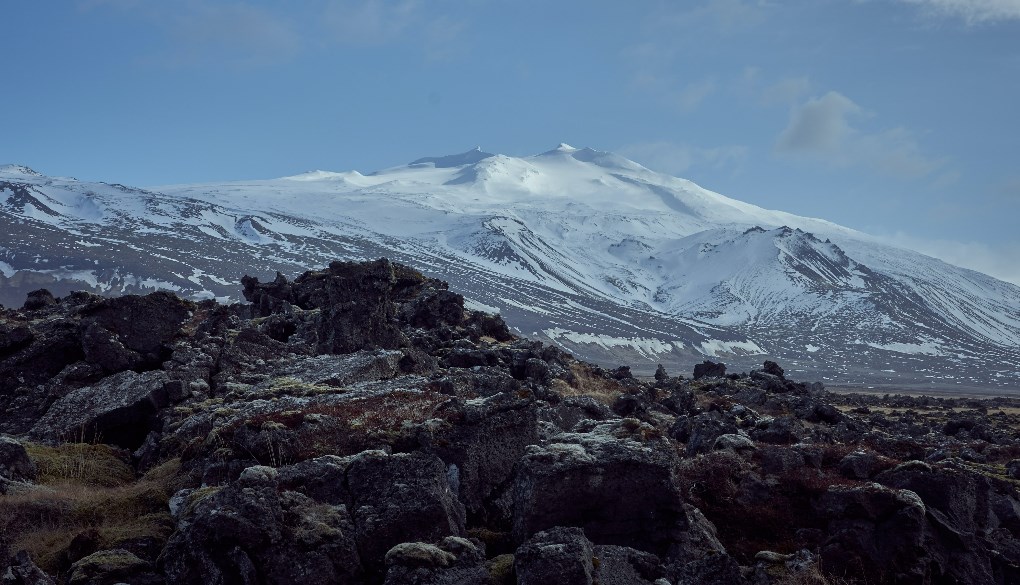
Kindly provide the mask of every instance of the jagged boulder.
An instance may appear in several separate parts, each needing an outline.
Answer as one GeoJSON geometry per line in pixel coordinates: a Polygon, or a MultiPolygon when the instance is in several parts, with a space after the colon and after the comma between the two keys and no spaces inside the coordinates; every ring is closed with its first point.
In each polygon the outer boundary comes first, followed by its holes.
{"type": "Polygon", "coordinates": [[[439,458],[421,453],[387,455],[380,452],[367,452],[353,458],[346,474],[360,556],[367,567],[374,570],[381,568],[381,560],[392,546],[410,540],[434,541],[446,536],[465,536],[465,508],[456,498],[450,486],[446,467],[439,458]]]}
{"type": "Polygon", "coordinates": [[[98,440],[134,449],[141,445],[154,423],[154,418],[157,411],[168,403],[165,385],[168,381],[167,375],[159,371],[152,371],[139,374],[133,371],[126,371],[105,378],[97,384],[73,390],[53,404],[31,430],[30,435],[39,439],[54,441],[65,440],[91,441],[98,440]]]}
{"type": "Polygon", "coordinates": [[[360,583],[363,575],[350,507],[321,502],[299,492],[280,489],[277,472],[271,468],[256,467],[247,469],[236,482],[224,487],[195,492],[179,515],[177,527],[159,560],[169,582],[182,584],[271,582],[276,583],[360,583]]]}
{"type": "Polygon", "coordinates": [[[167,292],[156,292],[145,296],[131,295],[107,299],[88,307],[82,312],[83,346],[86,360],[98,363],[111,372],[121,371],[128,368],[141,369],[157,367],[170,355],[169,343],[179,332],[182,325],[192,315],[195,305],[167,292]]]}
{"type": "Polygon", "coordinates": [[[725,364],[712,362],[706,359],[703,363],[694,365],[693,378],[697,380],[708,377],[716,377],[720,378],[726,375],[726,368],[725,364]]]}
{"type": "Polygon", "coordinates": [[[11,559],[11,563],[0,577],[0,585],[56,585],[55,581],[36,565],[26,551],[21,551],[11,559]]]}
{"type": "Polygon", "coordinates": [[[891,488],[907,490],[917,494],[924,505],[931,528],[926,550],[932,560],[933,572],[953,579],[975,583],[998,583],[996,575],[1015,574],[1020,563],[1020,542],[1016,539],[1020,525],[1020,506],[1015,489],[1007,484],[998,484],[986,476],[955,467],[949,462],[935,466],[919,462],[908,462],[875,476],[876,481],[891,488]],[[1013,529],[999,534],[994,541],[987,537],[1001,526],[1008,526],[1013,529]]]}
{"type": "Polygon", "coordinates": [[[643,435],[647,430],[634,419],[602,422],[589,432],[563,433],[555,436],[546,445],[529,447],[520,461],[512,490],[513,514],[513,535],[516,542],[522,543],[536,533],[557,526],[582,527],[586,535],[595,543],[625,546],[659,555],[666,554],[690,526],[674,474],[676,455],[672,446],[665,441],[643,435]]]}
{"type": "Polygon", "coordinates": [[[532,398],[519,398],[511,394],[501,393],[490,397],[450,403],[447,407],[444,418],[453,423],[422,425],[418,436],[424,450],[436,453],[448,466],[447,474],[460,500],[472,516],[489,521],[508,522],[505,514],[496,501],[512,477],[515,465],[529,446],[538,444],[538,407],[532,398]]]}

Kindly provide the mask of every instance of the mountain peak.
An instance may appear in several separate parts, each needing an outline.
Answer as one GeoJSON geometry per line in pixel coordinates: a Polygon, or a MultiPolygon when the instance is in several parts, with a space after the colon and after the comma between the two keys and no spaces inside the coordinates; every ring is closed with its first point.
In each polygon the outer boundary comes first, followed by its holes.
{"type": "Polygon", "coordinates": [[[0,174],[20,175],[37,176],[35,177],[42,176],[41,174],[26,166],[15,164],[4,164],[0,166],[0,174]]]}
{"type": "Polygon", "coordinates": [[[431,165],[435,168],[449,168],[463,166],[476,163],[496,155],[481,150],[481,147],[477,146],[476,147],[463,153],[434,157],[424,157],[411,162],[408,166],[424,166],[431,165]]]}

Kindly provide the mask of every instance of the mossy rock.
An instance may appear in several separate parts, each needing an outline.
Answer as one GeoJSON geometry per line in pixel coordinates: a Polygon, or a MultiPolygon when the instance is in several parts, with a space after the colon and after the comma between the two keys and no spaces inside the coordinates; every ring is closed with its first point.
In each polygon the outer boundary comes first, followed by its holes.
{"type": "Polygon", "coordinates": [[[76,562],[71,567],[68,585],[105,585],[109,583],[125,582],[136,583],[156,583],[156,577],[153,573],[151,564],[141,559],[129,551],[121,549],[99,551],[87,556],[76,562]]]}
{"type": "Polygon", "coordinates": [[[513,585],[516,581],[516,576],[514,568],[514,555],[510,554],[504,554],[495,557],[486,562],[486,567],[490,575],[490,583],[493,585],[513,585]]]}

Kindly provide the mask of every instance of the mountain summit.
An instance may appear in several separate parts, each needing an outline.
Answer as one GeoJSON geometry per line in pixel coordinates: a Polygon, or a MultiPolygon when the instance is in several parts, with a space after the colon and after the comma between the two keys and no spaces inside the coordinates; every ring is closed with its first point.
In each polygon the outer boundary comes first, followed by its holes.
{"type": "Polygon", "coordinates": [[[429,157],[372,173],[320,171],[271,180],[172,186],[151,190],[46,177],[28,172],[0,171],[0,219],[12,234],[0,251],[0,303],[19,305],[28,290],[45,286],[60,294],[81,286],[106,295],[166,288],[191,297],[240,298],[234,282],[246,273],[266,277],[339,258],[368,259],[384,256],[417,265],[466,292],[475,307],[499,312],[520,332],[555,342],[580,356],[606,364],[642,363],[651,371],[658,362],[686,369],[705,358],[724,359],[737,367],[771,357],[834,383],[957,388],[1013,385],[1020,374],[1020,287],[904,249],[890,247],[867,235],[829,222],[762,208],[715,193],[686,180],[658,173],[616,154],[563,144],[535,156],[513,157],[474,149],[455,155],[429,157]]]}

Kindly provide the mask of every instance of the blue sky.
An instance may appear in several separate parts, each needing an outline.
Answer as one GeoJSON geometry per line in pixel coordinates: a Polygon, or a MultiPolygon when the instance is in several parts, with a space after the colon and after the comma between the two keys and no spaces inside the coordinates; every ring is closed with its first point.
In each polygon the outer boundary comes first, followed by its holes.
{"type": "Polygon", "coordinates": [[[43,173],[145,186],[173,183],[286,176],[313,169],[372,171],[426,156],[460,152],[476,146],[511,155],[535,154],[562,142],[621,153],[650,167],[694,180],[706,187],[761,206],[829,219],[1020,284],[1020,0],[709,0],[687,1],[309,0],[301,2],[182,0],[71,0],[5,3],[0,163],[23,163],[43,173]]]}

